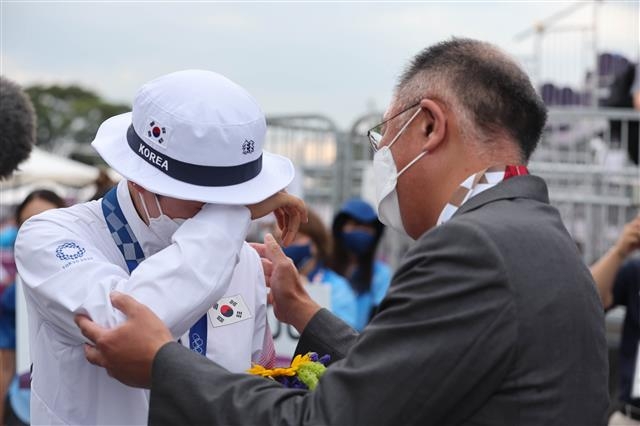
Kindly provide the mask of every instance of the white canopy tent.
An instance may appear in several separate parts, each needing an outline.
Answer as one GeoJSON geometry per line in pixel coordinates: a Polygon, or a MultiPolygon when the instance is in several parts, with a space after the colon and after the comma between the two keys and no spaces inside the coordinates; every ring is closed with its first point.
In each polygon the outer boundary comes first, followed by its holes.
{"type": "Polygon", "coordinates": [[[99,171],[96,167],[91,166],[63,157],[50,153],[38,148],[34,148],[31,153],[30,157],[24,162],[7,182],[2,182],[14,186],[12,182],[23,184],[40,181],[53,181],[63,185],[74,187],[81,187],[91,183],[97,178],[99,171]]]}
{"type": "Polygon", "coordinates": [[[91,196],[95,190],[94,183],[100,173],[98,168],[47,152],[38,148],[34,148],[30,156],[9,179],[0,181],[0,204],[4,207],[19,204],[33,189],[44,188],[54,191],[64,198],[70,198],[83,201],[91,196]]]}

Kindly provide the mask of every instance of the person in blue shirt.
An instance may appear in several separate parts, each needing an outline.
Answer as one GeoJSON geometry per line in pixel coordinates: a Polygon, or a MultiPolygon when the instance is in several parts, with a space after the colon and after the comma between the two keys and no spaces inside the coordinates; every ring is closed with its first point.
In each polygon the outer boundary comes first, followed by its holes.
{"type": "Polygon", "coordinates": [[[334,247],[331,265],[334,270],[348,279],[352,289],[356,293],[357,317],[354,328],[360,332],[366,326],[384,297],[390,284],[392,272],[387,264],[375,258],[377,246],[383,234],[384,226],[378,219],[375,211],[369,204],[359,198],[354,198],[345,202],[334,218],[332,229],[334,241],[334,247]]]}
{"type": "MultiPolygon", "coordinates": [[[[15,359],[9,360],[10,356],[14,355],[15,347],[15,286],[14,282],[15,276],[15,265],[11,264],[13,260],[13,248],[17,233],[17,227],[12,225],[3,227],[0,231],[0,246],[2,262],[0,266],[0,369],[4,381],[5,369],[13,365],[15,359]],[[12,352],[8,355],[6,351],[12,352]]],[[[0,390],[4,388],[0,384],[0,390]]],[[[9,377],[13,376],[11,371],[9,377]]]]}
{"type": "Polygon", "coordinates": [[[298,233],[291,245],[283,248],[284,253],[293,261],[300,274],[312,284],[323,284],[331,286],[330,298],[331,310],[334,314],[351,326],[355,328],[357,324],[356,296],[350,285],[346,279],[326,266],[331,254],[331,236],[319,217],[313,211],[308,210],[308,223],[301,223],[298,233]]]}
{"type": "Polygon", "coordinates": [[[13,261],[13,248],[18,229],[12,225],[3,228],[0,232],[0,257],[2,261],[0,265],[0,424],[4,424],[5,408],[6,397],[10,383],[14,375],[16,359],[15,353],[16,341],[15,308],[15,264],[11,265],[13,261]]]}

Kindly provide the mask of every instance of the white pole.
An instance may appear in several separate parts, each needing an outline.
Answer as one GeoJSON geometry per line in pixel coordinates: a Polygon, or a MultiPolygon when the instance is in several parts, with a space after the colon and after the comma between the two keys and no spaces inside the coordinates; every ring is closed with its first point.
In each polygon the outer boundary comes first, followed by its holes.
{"type": "Polygon", "coordinates": [[[594,0],[593,5],[592,27],[593,47],[593,55],[594,61],[592,85],[592,105],[594,108],[598,106],[599,90],[600,83],[599,66],[598,43],[598,13],[600,2],[602,0],[594,0]]]}

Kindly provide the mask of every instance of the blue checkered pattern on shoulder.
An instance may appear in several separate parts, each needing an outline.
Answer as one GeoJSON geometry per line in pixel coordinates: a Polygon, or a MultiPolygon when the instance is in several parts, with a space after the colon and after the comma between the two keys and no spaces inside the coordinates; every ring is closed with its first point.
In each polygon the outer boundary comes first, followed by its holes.
{"type": "Polygon", "coordinates": [[[117,200],[117,186],[108,191],[102,199],[102,208],[105,219],[114,241],[121,252],[124,258],[130,273],[144,260],[145,256],[137,239],[126,220],[117,200]]]}

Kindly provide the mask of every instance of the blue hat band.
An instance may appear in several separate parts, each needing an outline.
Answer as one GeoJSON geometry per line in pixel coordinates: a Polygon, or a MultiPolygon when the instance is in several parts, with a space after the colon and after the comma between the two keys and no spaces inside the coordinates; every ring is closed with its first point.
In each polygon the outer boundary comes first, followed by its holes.
{"type": "Polygon", "coordinates": [[[255,160],[237,166],[209,166],[190,164],[170,157],[152,148],[139,137],[131,124],[127,131],[127,139],[129,147],[142,159],[165,174],[182,182],[202,186],[216,187],[236,185],[252,179],[258,175],[262,168],[262,155],[255,160]]]}

